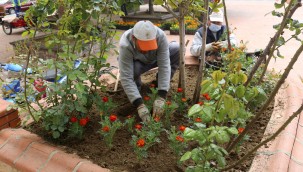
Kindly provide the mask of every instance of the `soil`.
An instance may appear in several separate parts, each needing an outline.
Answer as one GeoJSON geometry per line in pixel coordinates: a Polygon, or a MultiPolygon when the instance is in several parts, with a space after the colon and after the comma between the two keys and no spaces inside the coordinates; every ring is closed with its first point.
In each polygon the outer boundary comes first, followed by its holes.
{"type": "MultiPolygon", "coordinates": [[[[100,117],[97,112],[93,112],[84,134],[84,138],[81,140],[67,140],[53,141],[50,136],[46,135],[44,131],[37,125],[33,125],[28,129],[32,132],[36,133],[57,146],[61,146],[66,152],[78,154],[80,157],[88,159],[102,167],[107,168],[114,172],[122,171],[151,172],[180,172],[185,170],[184,166],[179,167],[176,162],[179,158],[174,155],[173,151],[169,148],[166,134],[164,132],[161,136],[161,143],[153,146],[148,153],[148,158],[138,161],[130,143],[132,134],[125,128],[117,131],[114,140],[112,149],[109,149],[102,140],[101,135],[97,133],[101,127],[99,123],[100,117]]],[[[239,154],[233,153],[227,158],[228,164],[234,163],[248,151],[259,143],[262,139],[264,132],[273,110],[273,102],[261,118],[254,126],[259,130],[253,130],[248,133],[250,137],[248,141],[240,147],[240,151],[239,154]]],[[[129,102],[125,94],[120,85],[119,86],[118,91],[114,93],[110,91],[104,93],[100,93],[101,96],[106,95],[111,97],[117,106],[116,113],[123,122],[128,114],[136,114],[136,110],[129,102]]],[[[186,98],[191,99],[194,92],[198,70],[198,66],[188,66],[186,69],[186,98]]],[[[156,71],[150,71],[142,76],[142,80],[144,84],[141,91],[142,95],[146,95],[148,87],[153,80],[155,80],[156,71]]],[[[243,163],[230,171],[248,171],[253,159],[253,155],[243,163]]],[[[168,94],[169,97],[177,91],[179,73],[177,71],[171,83],[171,88],[168,94]]],[[[172,125],[177,126],[186,125],[187,121],[182,115],[177,114],[172,121],[172,125]]],[[[137,118],[137,123],[139,123],[141,119],[137,118]]],[[[113,91],[113,88],[108,89],[113,91]]],[[[108,87],[114,87],[112,85],[108,87]]]]}

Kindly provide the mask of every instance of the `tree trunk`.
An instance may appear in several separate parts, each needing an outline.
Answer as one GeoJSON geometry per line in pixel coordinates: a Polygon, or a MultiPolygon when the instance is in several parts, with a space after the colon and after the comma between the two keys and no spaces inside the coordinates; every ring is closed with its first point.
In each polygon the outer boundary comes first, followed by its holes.
{"type": "Polygon", "coordinates": [[[185,54],[185,30],[184,13],[184,7],[181,7],[180,10],[180,15],[178,19],[179,21],[179,30],[180,38],[179,36],[180,44],[180,49],[179,54],[180,52],[179,67],[179,82],[178,86],[180,87],[184,90],[183,93],[183,97],[185,97],[186,88],[185,85],[186,81],[185,74],[185,58],[184,60],[185,54]]]}
{"type": "Polygon", "coordinates": [[[153,1],[154,0],[149,0],[149,14],[153,15],[154,14],[153,1]]]}
{"type": "MultiPolygon", "coordinates": [[[[201,61],[200,61],[198,77],[196,83],[195,89],[193,97],[193,103],[195,104],[199,102],[200,93],[201,89],[201,83],[203,79],[204,66],[205,62],[205,50],[206,40],[206,36],[203,36],[201,52],[201,61]]],[[[208,10],[205,11],[207,12],[203,14],[203,35],[207,35],[207,28],[208,14],[208,10]]],[[[205,8],[206,9],[208,9],[208,0],[204,0],[205,8]]]]}

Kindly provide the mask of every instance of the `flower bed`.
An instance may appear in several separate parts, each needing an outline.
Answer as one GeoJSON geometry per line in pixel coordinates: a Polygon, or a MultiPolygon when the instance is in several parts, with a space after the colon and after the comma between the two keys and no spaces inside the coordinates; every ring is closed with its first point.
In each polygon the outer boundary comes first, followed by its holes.
{"type": "MultiPolygon", "coordinates": [[[[179,33],[179,24],[176,19],[171,21],[167,21],[160,23],[155,23],[153,24],[164,30],[170,30],[170,34],[173,35],[178,35],[179,33]]],[[[198,28],[198,22],[189,17],[186,17],[185,20],[185,26],[186,32],[185,33],[193,36],[198,28]]],[[[115,21],[115,23],[116,29],[127,30],[131,28],[135,25],[136,22],[132,21],[126,21],[128,22],[120,21],[115,21]]]]}
{"type": "MultiPolygon", "coordinates": [[[[101,119],[100,115],[96,109],[91,112],[91,118],[88,122],[82,139],[78,140],[63,139],[54,142],[51,138],[52,136],[47,133],[37,125],[34,125],[28,129],[33,132],[37,133],[53,143],[63,145],[69,153],[76,153],[83,158],[88,158],[100,166],[111,169],[113,171],[121,171],[125,170],[132,171],[182,171],[187,166],[178,166],[177,162],[178,158],[169,146],[171,142],[167,136],[167,132],[161,132],[160,139],[161,143],[152,145],[148,151],[148,158],[144,158],[139,160],[134,152],[133,146],[142,147],[148,142],[137,139],[135,145],[131,146],[132,134],[127,126],[125,126],[116,131],[116,135],[114,136],[111,148],[109,148],[106,142],[105,137],[100,135],[100,131],[105,133],[111,129],[111,121],[119,121],[124,122],[128,120],[128,115],[134,115],[137,111],[129,104],[125,93],[122,91],[114,94],[99,92],[100,96],[103,97],[102,101],[109,102],[110,99],[116,104],[114,112],[118,117],[110,116],[107,124],[102,126],[99,122],[101,119]]],[[[240,147],[239,150],[246,150],[251,148],[261,140],[267,123],[271,115],[272,106],[264,114],[261,120],[255,126],[259,128],[258,132],[252,131],[249,134],[251,137],[250,141],[240,147]]],[[[187,79],[186,94],[188,98],[192,97],[194,86],[198,71],[198,66],[193,66],[186,69],[187,79]]],[[[179,133],[189,126],[191,122],[181,114],[177,114],[172,117],[171,124],[172,126],[176,126],[176,132],[179,133]]],[[[152,72],[143,76],[142,80],[144,84],[142,88],[142,94],[146,95],[150,93],[149,88],[151,81],[155,78],[156,72],[152,72]]],[[[177,90],[178,81],[177,83],[178,71],[173,78],[168,98],[170,99],[177,93],[183,91],[178,89],[177,90]]],[[[143,126],[139,123],[140,119],[135,116],[132,128],[136,134],[137,130],[141,130],[143,126]]],[[[247,171],[253,158],[251,156],[250,160],[238,167],[236,170],[247,171]]],[[[178,142],[175,143],[183,143],[184,139],[182,135],[178,135],[171,138],[178,142]]],[[[240,157],[236,154],[233,154],[228,160],[228,162],[234,162],[240,157]]],[[[199,123],[203,124],[203,119],[196,118],[195,121],[199,123]]],[[[189,145],[189,149],[193,148],[197,145],[193,143],[189,145]]],[[[145,101],[150,101],[150,98],[144,97],[145,101]]],[[[212,98],[206,96],[205,101],[212,98]]],[[[186,99],[180,101],[184,102],[189,101],[186,99]]],[[[121,90],[120,84],[118,89],[121,90]]],[[[113,85],[108,89],[112,89],[113,85]]]]}

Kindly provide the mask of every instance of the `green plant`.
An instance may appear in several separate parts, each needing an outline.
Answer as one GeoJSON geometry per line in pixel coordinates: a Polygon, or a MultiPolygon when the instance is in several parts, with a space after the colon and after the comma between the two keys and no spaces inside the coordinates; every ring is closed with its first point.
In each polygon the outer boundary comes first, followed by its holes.
{"type": "Polygon", "coordinates": [[[110,64],[106,63],[108,52],[113,46],[112,41],[114,38],[115,32],[112,17],[113,14],[122,14],[114,1],[94,1],[94,3],[85,0],[73,1],[64,1],[60,0],[48,1],[43,0],[36,3],[35,8],[30,8],[26,14],[26,20],[35,21],[35,26],[21,34],[28,37],[32,45],[44,45],[52,55],[52,57],[44,60],[32,55],[39,46],[28,46],[24,48],[26,55],[18,59],[24,62],[25,71],[30,68],[37,73],[31,76],[25,72],[23,76],[24,86],[24,91],[21,96],[24,103],[18,107],[27,112],[35,122],[41,121],[42,126],[57,139],[65,132],[71,133],[70,136],[78,137],[82,132],[81,128],[74,123],[70,125],[69,120],[70,116],[82,116],[79,114],[88,114],[95,103],[98,108],[105,110],[108,114],[112,106],[107,106],[108,102],[104,102],[96,91],[97,88],[106,89],[101,84],[98,79],[102,74],[110,73],[110,64]],[[43,84],[49,89],[45,90],[48,96],[44,99],[46,104],[42,104],[39,99],[27,98],[36,96],[36,89],[32,86],[35,80],[43,77],[43,71],[52,70],[55,74],[54,82],[50,82],[43,84]],[[55,12],[59,7],[65,9],[56,23],[56,32],[50,28],[44,28],[51,23],[47,22],[47,17],[55,12]],[[42,30],[49,35],[41,42],[35,42],[36,32],[42,30]],[[108,13],[106,17],[100,17],[104,12],[108,13]],[[36,104],[39,108],[34,108],[31,104],[36,104]]]}
{"type": "Polygon", "coordinates": [[[115,134],[117,130],[123,126],[123,125],[119,120],[116,115],[113,114],[108,117],[107,115],[100,123],[101,125],[101,130],[99,132],[102,136],[105,141],[106,145],[110,148],[112,148],[113,144],[113,139],[115,134]]]}
{"type": "Polygon", "coordinates": [[[142,158],[146,158],[148,155],[148,149],[155,144],[161,142],[159,138],[160,134],[162,130],[162,123],[156,118],[155,120],[151,120],[148,124],[143,126],[142,128],[138,129],[138,126],[136,132],[137,133],[136,135],[132,135],[132,139],[130,143],[133,147],[138,159],[141,160],[142,158]]]}
{"type": "Polygon", "coordinates": [[[179,156],[183,154],[187,145],[184,141],[183,135],[184,134],[179,131],[176,131],[176,130],[175,126],[173,126],[170,131],[166,131],[168,135],[168,138],[170,142],[170,147],[174,152],[177,156],[179,156]]]}

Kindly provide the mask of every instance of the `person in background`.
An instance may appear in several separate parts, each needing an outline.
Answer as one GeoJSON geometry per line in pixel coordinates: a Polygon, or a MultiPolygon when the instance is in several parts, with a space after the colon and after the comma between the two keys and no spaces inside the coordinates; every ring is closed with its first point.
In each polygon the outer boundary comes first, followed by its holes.
{"type": "MultiPolygon", "coordinates": [[[[221,60],[221,58],[219,54],[220,49],[223,47],[227,47],[226,32],[226,27],[227,26],[223,25],[224,17],[223,13],[220,9],[218,12],[212,12],[209,16],[209,20],[207,24],[206,47],[205,45],[206,55],[207,61],[216,60],[221,60]]],[[[192,44],[190,48],[190,51],[193,56],[200,57],[201,55],[202,42],[203,32],[203,27],[202,27],[197,30],[197,31],[194,36],[194,38],[192,44]]],[[[235,36],[234,34],[230,34],[230,41],[232,45],[237,45],[237,41],[235,36]]]]}
{"type": "Polygon", "coordinates": [[[137,22],[132,29],[130,29],[124,32],[120,39],[119,46],[119,59],[118,57],[121,83],[123,88],[131,103],[137,108],[139,117],[141,118],[143,122],[148,122],[150,119],[151,113],[143,102],[140,92],[141,86],[141,74],[142,74],[153,68],[158,67],[157,82],[158,92],[158,96],[153,104],[153,110],[152,117],[161,116],[163,112],[163,107],[165,103],[166,95],[170,87],[170,81],[179,65],[179,44],[175,42],[168,43],[165,33],[151,22],[146,20],[137,22]]]}
{"type": "Polygon", "coordinates": [[[21,4],[20,0],[12,0],[13,2],[13,4],[15,8],[15,12],[17,17],[19,17],[19,14],[21,10],[21,4]]]}

